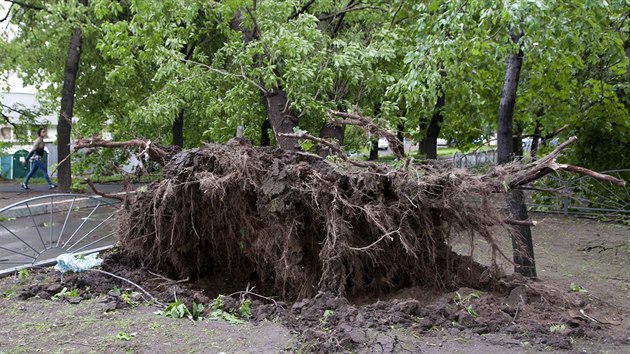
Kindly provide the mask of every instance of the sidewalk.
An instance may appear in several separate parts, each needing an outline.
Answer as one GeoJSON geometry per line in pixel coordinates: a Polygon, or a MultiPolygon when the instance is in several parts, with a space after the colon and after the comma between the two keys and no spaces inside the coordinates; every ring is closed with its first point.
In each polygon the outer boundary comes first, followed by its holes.
{"type": "MultiPolygon", "coordinates": [[[[57,189],[49,189],[48,185],[43,184],[39,185],[31,184],[29,190],[23,190],[19,184],[11,182],[0,182],[0,209],[19,202],[36,197],[54,194],[63,194],[57,189]]],[[[109,194],[119,193],[124,191],[124,185],[115,183],[113,184],[94,184],[98,191],[109,194]]],[[[87,196],[96,196],[88,186],[88,192],[84,193],[87,196]]]]}

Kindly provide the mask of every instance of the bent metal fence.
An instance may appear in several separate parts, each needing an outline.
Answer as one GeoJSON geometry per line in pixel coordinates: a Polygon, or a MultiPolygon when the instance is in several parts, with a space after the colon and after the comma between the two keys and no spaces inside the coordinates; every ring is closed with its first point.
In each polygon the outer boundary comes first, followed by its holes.
{"type": "Polygon", "coordinates": [[[628,184],[624,187],[617,187],[606,182],[597,180],[590,177],[564,173],[551,174],[529,186],[528,197],[528,206],[534,210],[540,211],[603,217],[630,221],[630,173],[630,169],[618,169],[600,172],[625,180],[628,184]]]}
{"type": "Polygon", "coordinates": [[[114,214],[120,202],[97,197],[74,194],[55,194],[31,198],[0,209],[0,276],[12,273],[19,269],[33,267],[53,265],[57,256],[64,253],[83,254],[91,253],[111,248],[117,240],[114,224],[114,214]]]}

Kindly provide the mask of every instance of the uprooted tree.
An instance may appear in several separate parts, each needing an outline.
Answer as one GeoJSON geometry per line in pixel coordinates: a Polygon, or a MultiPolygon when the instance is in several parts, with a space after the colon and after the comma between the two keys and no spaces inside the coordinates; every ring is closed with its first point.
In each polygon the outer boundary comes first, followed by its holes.
{"type": "Polygon", "coordinates": [[[504,257],[490,231],[491,227],[528,222],[508,220],[493,203],[493,196],[521,186],[559,169],[580,172],[617,184],[625,183],[611,177],[555,162],[561,151],[576,139],[571,138],[547,156],[529,164],[511,164],[497,167],[486,175],[474,175],[462,169],[453,169],[435,164],[418,165],[407,162],[400,168],[374,164],[358,167],[338,158],[340,163],[302,152],[256,147],[241,139],[235,139],[224,145],[215,144],[176,153],[144,141],[114,142],[97,139],[81,139],[75,148],[135,146],[164,166],[164,177],[145,190],[127,197],[118,217],[120,239],[126,252],[148,266],[174,277],[188,276],[196,278],[219,274],[243,283],[254,282],[257,287],[291,300],[312,296],[321,290],[349,296],[383,292],[414,285],[448,288],[490,285],[499,275],[497,266],[483,267],[473,261],[472,254],[465,256],[454,253],[450,246],[455,235],[467,235],[471,241],[480,237],[492,247],[492,259],[504,257]]]}

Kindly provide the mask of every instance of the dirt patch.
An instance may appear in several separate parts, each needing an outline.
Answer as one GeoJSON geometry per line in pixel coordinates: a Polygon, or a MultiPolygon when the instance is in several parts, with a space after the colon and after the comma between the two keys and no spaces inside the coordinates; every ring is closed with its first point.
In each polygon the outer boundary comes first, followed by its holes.
{"type": "MultiPolygon", "coordinates": [[[[572,292],[543,283],[512,276],[500,279],[493,291],[482,291],[466,288],[445,292],[423,287],[406,288],[378,300],[373,298],[349,300],[329,293],[319,293],[315,297],[288,304],[272,298],[262,298],[256,294],[240,292],[224,299],[222,309],[239,317],[242,300],[251,299],[251,314],[244,331],[269,331],[276,336],[268,339],[274,345],[271,351],[298,350],[329,352],[354,351],[413,352],[437,349],[456,351],[457,344],[473,343],[480,352],[499,352],[500,348],[521,348],[567,350],[575,348],[576,343],[616,346],[629,346],[630,341],[621,328],[628,324],[616,325],[604,322],[621,320],[627,313],[598,300],[598,296],[590,293],[572,292]],[[584,311],[602,322],[596,322],[574,314],[584,311]],[[283,324],[269,330],[270,323],[283,324]]],[[[148,350],[150,341],[132,339],[134,345],[129,347],[115,336],[121,331],[125,333],[142,333],[142,337],[152,334],[151,327],[168,320],[169,326],[175,326],[177,333],[189,333],[181,337],[169,335],[174,344],[190,349],[191,336],[204,328],[219,327],[223,334],[213,331],[215,335],[233,337],[232,326],[243,332],[242,325],[229,325],[223,321],[202,321],[200,326],[182,325],[193,321],[169,319],[153,314],[157,308],[140,305],[143,296],[127,283],[101,273],[88,272],[63,276],[49,268],[33,271],[25,281],[10,276],[1,280],[0,289],[4,295],[5,311],[13,311],[10,316],[22,316],[20,308],[32,309],[53,307],[63,311],[77,311],[88,303],[91,311],[84,315],[105,321],[115,318],[140,318],[143,325],[117,325],[124,330],[116,331],[116,321],[107,326],[107,335],[91,343],[87,334],[83,340],[63,337],[54,339],[61,344],[75,342],[98,347],[115,343],[119,348],[148,350]],[[76,296],[59,296],[66,288],[65,292],[76,291],[76,296]],[[127,298],[121,294],[133,294],[127,298]]],[[[180,299],[191,308],[193,302],[205,304],[205,318],[211,317],[213,299],[206,294],[222,291],[216,288],[204,289],[209,283],[178,283],[138,267],[131,267],[129,261],[116,251],[105,256],[104,269],[125,277],[141,286],[165,303],[180,299]]],[[[57,322],[40,319],[36,327],[45,326],[51,332],[57,322]]],[[[254,336],[241,338],[246,349],[237,346],[241,352],[247,350],[254,336]]],[[[9,347],[17,342],[4,340],[9,347]]],[[[76,313],[65,324],[79,317],[76,313]]]]}

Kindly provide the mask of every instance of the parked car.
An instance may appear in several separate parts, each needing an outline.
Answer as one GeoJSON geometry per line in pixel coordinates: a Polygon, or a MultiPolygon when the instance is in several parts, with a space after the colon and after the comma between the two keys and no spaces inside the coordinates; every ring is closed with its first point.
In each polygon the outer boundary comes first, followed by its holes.
{"type": "Polygon", "coordinates": [[[381,150],[387,150],[389,147],[389,143],[386,138],[382,137],[380,137],[378,141],[378,149],[381,150]]]}

